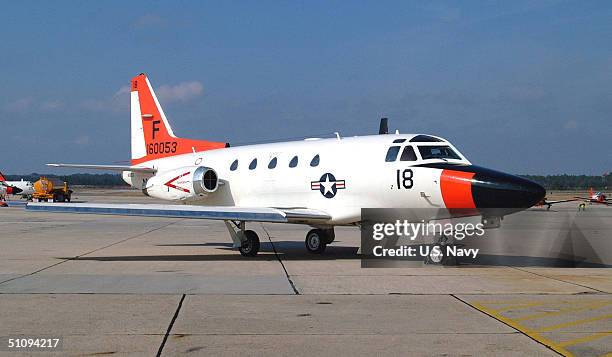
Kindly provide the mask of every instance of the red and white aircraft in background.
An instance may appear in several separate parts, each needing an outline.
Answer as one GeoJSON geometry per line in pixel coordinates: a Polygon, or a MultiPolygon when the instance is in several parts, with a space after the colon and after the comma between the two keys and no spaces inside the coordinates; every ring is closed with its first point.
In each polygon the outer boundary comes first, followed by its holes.
{"type": "Polygon", "coordinates": [[[612,203],[612,199],[608,198],[607,197],[604,193],[600,192],[598,192],[594,193],[593,189],[591,187],[589,190],[589,195],[588,197],[584,197],[576,196],[575,198],[577,199],[584,200],[589,203],[603,204],[607,205],[611,205],[612,203]]]}
{"type": "Polygon", "coordinates": [[[0,171],[0,193],[7,195],[19,195],[25,197],[31,196],[34,191],[32,182],[28,181],[24,181],[23,179],[19,181],[6,181],[4,176],[0,171]]]}
{"type": "Polygon", "coordinates": [[[122,177],[131,186],[142,190],[145,195],[171,201],[184,201],[185,205],[136,204],[60,204],[30,203],[27,209],[44,211],[212,219],[225,221],[235,246],[247,257],[257,254],[260,244],[256,233],[245,228],[246,222],[274,222],[306,224],[315,227],[306,234],[305,244],[309,252],[320,253],[334,240],[334,225],[360,225],[362,208],[470,208],[478,215],[488,209],[498,208],[495,218],[530,207],[542,200],[546,191],[538,184],[519,177],[473,165],[449,141],[436,136],[417,134],[374,135],[345,138],[314,138],[297,141],[230,147],[228,143],[176,138],[145,74],[140,74],[131,80],[131,166],[63,164],[48,164],[52,166],[122,171],[122,177]]]}

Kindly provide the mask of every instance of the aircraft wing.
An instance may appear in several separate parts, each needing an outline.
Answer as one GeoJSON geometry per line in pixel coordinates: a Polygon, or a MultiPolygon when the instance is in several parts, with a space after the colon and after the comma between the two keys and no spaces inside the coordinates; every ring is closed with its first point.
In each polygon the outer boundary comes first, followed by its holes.
{"type": "Polygon", "coordinates": [[[289,209],[265,207],[252,208],[246,207],[220,206],[174,205],[152,204],[109,204],[87,203],[28,203],[26,209],[34,211],[42,211],[60,213],[74,213],[134,216],[163,217],[243,221],[290,223],[318,220],[325,221],[331,218],[327,213],[321,211],[301,208],[293,208],[289,209]]]}
{"type": "Polygon", "coordinates": [[[574,198],[584,200],[592,203],[596,203],[609,205],[612,204],[612,200],[611,202],[610,199],[606,199],[605,201],[599,201],[595,199],[587,197],[579,197],[577,196],[574,198]]]}
{"type": "Polygon", "coordinates": [[[576,201],[579,199],[577,198],[573,198],[571,199],[560,200],[550,201],[547,200],[543,203],[546,205],[550,205],[560,203],[576,201]]]}
{"type": "Polygon", "coordinates": [[[54,163],[50,163],[45,166],[58,167],[76,168],[93,169],[113,171],[126,171],[146,173],[154,173],[158,170],[152,168],[146,167],[133,166],[111,165],[100,165],[78,164],[68,164],[54,163]]]}

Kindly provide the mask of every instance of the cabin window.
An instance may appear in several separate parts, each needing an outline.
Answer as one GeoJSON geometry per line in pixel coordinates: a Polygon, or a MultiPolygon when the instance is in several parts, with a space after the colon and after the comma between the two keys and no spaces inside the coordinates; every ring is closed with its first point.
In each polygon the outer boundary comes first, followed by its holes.
{"type": "Polygon", "coordinates": [[[314,156],[311,161],[310,164],[311,167],[315,167],[319,165],[320,160],[320,156],[318,154],[314,156]]]}
{"type": "Polygon", "coordinates": [[[385,160],[387,162],[394,162],[397,158],[400,148],[400,146],[393,146],[388,149],[385,160]]]}
{"type": "Polygon", "coordinates": [[[406,146],[402,152],[401,156],[400,157],[400,161],[416,161],[417,159],[415,152],[412,146],[406,146]]]}
{"type": "Polygon", "coordinates": [[[277,165],[277,158],[275,157],[271,159],[268,165],[269,170],[270,169],[274,169],[277,165]]]}
{"type": "Polygon", "coordinates": [[[257,159],[255,159],[257,158],[253,159],[249,165],[249,169],[252,170],[254,170],[257,166],[257,159]]]}
{"type": "Polygon", "coordinates": [[[235,171],[237,169],[238,165],[238,160],[236,160],[238,159],[234,160],[230,167],[231,172],[232,171],[235,171]]]}
{"type": "Polygon", "coordinates": [[[289,164],[289,167],[293,168],[297,166],[298,162],[298,156],[294,156],[291,160],[289,164]]]}

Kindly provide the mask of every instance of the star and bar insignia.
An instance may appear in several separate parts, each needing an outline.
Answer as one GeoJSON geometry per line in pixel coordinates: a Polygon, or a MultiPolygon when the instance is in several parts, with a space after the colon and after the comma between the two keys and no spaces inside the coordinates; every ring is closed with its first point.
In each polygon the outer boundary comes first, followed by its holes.
{"type": "Polygon", "coordinates": [[[337,190],[341,189],[345,189],[345,180],[336,180],[333,174],[329,173],[324,173],[321,177],[319,181],[311,181],[311,190],[319,190],[323,196],[327,198],[332,198],[336,196],[337,190]]]}

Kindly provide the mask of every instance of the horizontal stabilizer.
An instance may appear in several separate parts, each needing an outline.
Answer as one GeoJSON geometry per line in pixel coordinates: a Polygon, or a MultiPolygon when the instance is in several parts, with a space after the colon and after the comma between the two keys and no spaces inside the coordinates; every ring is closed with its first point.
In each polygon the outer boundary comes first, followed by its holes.
{"type": "Polygon", "coordinates": [[[61,213],[76,213],[93,214],[160,217],[226,220],[287,223],[288,222],[314,219],[327,220],[331,216],[318,211],[306,209],[289,209],[285,210],[265,207],[257,208],[221,206],[171,205],[149,204],[107,204],[85,203],[28,203],[25,209],[36,211],[43,211],[61,213]]]}
{"type": "Polygon", "coordinates": [[[80,168],[87,169],[105,170],[112,171],[126,171],[146,173],[154,173],[158,170],[152,168],[146,167],[131,166],[111,165],[99,165],[77,164],[65,164],[51,163],[45,165],[52,167],[80,168]]]}

